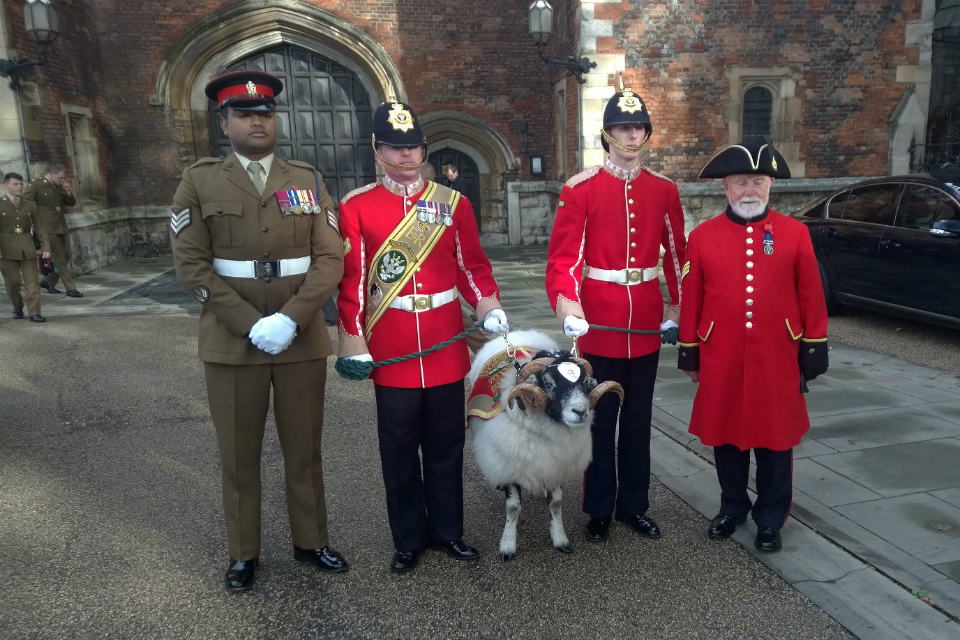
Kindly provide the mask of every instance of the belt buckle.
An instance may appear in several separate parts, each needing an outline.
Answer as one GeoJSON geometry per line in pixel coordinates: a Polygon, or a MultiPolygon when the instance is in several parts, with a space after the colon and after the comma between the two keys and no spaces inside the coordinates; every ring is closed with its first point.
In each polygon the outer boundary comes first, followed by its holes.
{"type": "Polygon", "coordinates": [[[255,261],[255,278],[280,277],[279,270],[280,261],[255,261]]]}
{"type": "Polygon", "coordinates": [[[627,269],[627,282],[632,283],[638,283],[642,281],[643,275],[642,270],[636,269],[627,269]]]}
{"type": "Polygon", "coordinates": [[[414,311],[423,311],[431,309],[433,305],[432,304],[431,297],[428,295],[417,295],[414,299],[414,311]]]}

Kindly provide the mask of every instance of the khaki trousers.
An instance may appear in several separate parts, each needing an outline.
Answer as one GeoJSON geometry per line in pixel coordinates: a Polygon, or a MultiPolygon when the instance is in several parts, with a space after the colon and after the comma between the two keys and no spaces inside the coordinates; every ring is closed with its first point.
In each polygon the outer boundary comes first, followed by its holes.
{"type": "Polygon", "coordinates": [[[238,366],[205,362],[205,373],[210,409],[217,435],[222,470],[222,493],[230,557],[237,560],[249,560],[260,555],[261,493],[261,453],[271,385],[273,389],[274,413],[284,462],[286,496],[293,544],[308,550],[328,545],[327,517],[325,506],[321,451],[326,358],[295,363],[238,366]]]}
{"type": "Polygon", "coordinates": [[[69,264],[72,257],[72,250],[68,234],[49,234],[49,240],[51,257],[57,270],[42,279],[51,286],[55,286],[62,277],[64,288],[68,291],[76,289],[76,285],[71,272],[69,264]]]}
{"type": "Polygon", "coordinates": [[[0,259],[0,268],[7,292],[14,309],[22,309],[24,305],[24,298],[20,293],[21,282],[26,290],[26,301],[29,315],[41,315],[40,290],[39,286],[37,261],[35,257],[27,260],[14,260],[0,259]]]}

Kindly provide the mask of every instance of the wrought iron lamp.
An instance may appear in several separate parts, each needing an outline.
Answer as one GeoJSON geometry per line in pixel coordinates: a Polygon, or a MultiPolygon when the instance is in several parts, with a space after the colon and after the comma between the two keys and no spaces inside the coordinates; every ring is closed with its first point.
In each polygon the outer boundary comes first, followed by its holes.
{"type": "Polygon", "coordinates": [[[25,0],[23,10],[25,29],[28,36],[40,46],[40,60],[30,60],[23,55],[12,60],[0,60],[0,76],[9,78],[11,87],[15,89],[19,86],[21,77],[28,76],[34,67],[45,63],[47,56],[47,48],[59,37],[59,21],[58,12],[52,0],[25,0]]]}
{"type": "Polygon", "coordinates": [[[584,84],[583,74],[589,73],[590,69],[596,67],[596,62],[591,61],[586,57],[577,58],[572,56],[566,59],[551,58],[544,55],[544,48],[553,31],[553,8],[547,0],[534,0],[529,7],[529,32],[537,46],[539,56],[545,62],[559,66],[568,70],[576,77],[579,83],[584,84]]]}

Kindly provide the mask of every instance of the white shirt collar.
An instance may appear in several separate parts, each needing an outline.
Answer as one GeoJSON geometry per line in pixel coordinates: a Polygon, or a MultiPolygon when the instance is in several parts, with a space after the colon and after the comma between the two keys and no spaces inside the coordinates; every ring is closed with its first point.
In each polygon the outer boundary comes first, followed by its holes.
{"type": "MultiPolygon", "coordinates": [[[[259,161],[265,172],[265,176],[269,176],[275,154],[271,153],[259,161]]],[[[248,165],[253,161],[234,151],[234,153],[243,167],[246,172],[248,165]]]]}

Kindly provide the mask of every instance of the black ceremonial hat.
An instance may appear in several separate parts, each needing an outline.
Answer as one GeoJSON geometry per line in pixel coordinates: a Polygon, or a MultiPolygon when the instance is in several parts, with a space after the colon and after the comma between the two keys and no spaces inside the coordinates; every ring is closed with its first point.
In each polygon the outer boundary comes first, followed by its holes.
{"type": "Polygon", "coordinates": [[[275,97],[283,91],[283,85],[280,79],[268,73],[255,70],[239,70],[220,75],[210,81],[205,88],[205,95],[219,104],[221,109],[227,106],[244,110],[271,111],[275,109],[275,97]]]}
{"type": "Polygon", "coordinates": [[[648,137],[652,134],[653,126],[643,99],[628,88],[614,94],[608,101],[604,111],[603,122],[603,127],[606,131],[613,125],[634,124],[645,125],[648,137]]]}
{"type": "Polygon", "coordinates": [[[419,120],[411,106],[404,103],[396,102],[389,102],[380,105],[375,112],[373,118],[372,139],[373,145],[383,144],[394,147],[420,147],[426,143],[425,137],[420,127],[419,120]]]}
{"type": "Polygon", "coordinates": [[[791,177],[788,165],[783,156],[770,144],[766,142],[761,138],[748,138],[738,145],[732,145],[724,149],[713,157],[701,171],[699,178],[722,178],[729,175],[744,174],[762,174],[778,179],[787,179],[791,177]]]}

